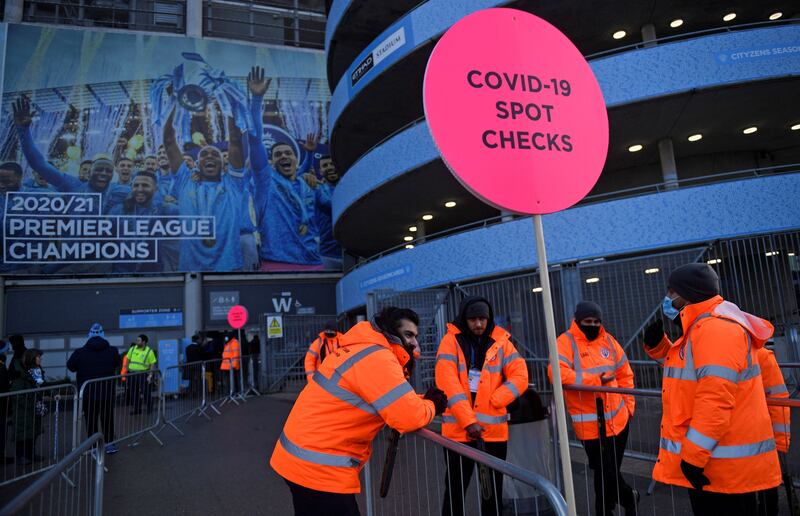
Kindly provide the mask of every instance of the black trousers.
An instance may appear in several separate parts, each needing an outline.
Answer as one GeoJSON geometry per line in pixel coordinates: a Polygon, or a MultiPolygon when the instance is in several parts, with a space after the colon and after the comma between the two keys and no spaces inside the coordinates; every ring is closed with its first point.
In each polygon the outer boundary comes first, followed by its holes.
{"type": "Polygon", "coordinates": [[[728,494],[718,493],[706,491],[699,491],[695,489],[688,489],[689,497],[693,512],[695,516],[714,516],[718,515],[733,516],[750,516],[758,514],[758,506],[756,493],[728,494]]]}
{"type": "Polygon", "coordinates": [[[128,382],[130,382],[129,390],[134,412],[140,412],[142,408],[142,400],[146,402],[147,411],[150,412],[152,409],[151,386],[147,381],[147,375],[143,374],[138,374],[128,377],[128,382]]]}
{"type": "Polygon", "coordinates": [[[83,412],[86,429],[87,437],[92,435],[98,431],[98,420],[100,425],[105,442],[110,443],[115,440],[114,417],[114,403],[113,398],[99,398],[85,397],[83,400],[83,412]]]}
{"type": "Polygon", "coordinates": [[[582,441],[589,462],[589,466],[594,472],[595,512],[599,516],[612,515],[617,503],[625,509],[626,516],[636,515],[636,501],[632,489],[625,481],[620,471],[630,426],[626,425],[622,432],[615,436],[606,438],[602,444],[600,439],[582,441]]]}
{"type": "Polygon", "coordinates": [[[779,486],[777,487],[757,492],[757,497],[759,509],[758,516],[778,516],[779,512],[779,486]]]}
{"type": "Polygon", "coordinates": [[[307,488],[294,483],[288,480],[284,479],[291,491],[295,516],[318,516],[322,515],[331,516],[360,516],[359,508],[356,501],[355,494],[344,494],[319,491],[307,488]]]}
{"type": "MultiPolygon", "coordinates": [[[[473,473],[475,462],[449,450],[445,450],[445,464],[446,468],[445,483],[445,492],[442,512],[443,516],[464,516],[464,499],[473,473]]],[[[498,516],[502,514],[502,497],[503,475],[486,467],[487,477],[479,479],[479,487],[481,506],[481,515],[486,516],[498,516]],[[484,492],[490,495],[484,497],[484,492]]],[[[508,442],[503,442],[485,442],[486,453],[505,461],[508,442]]],[[[463,444],[477,449],[477,444],[474,440],[463,444]]]]}

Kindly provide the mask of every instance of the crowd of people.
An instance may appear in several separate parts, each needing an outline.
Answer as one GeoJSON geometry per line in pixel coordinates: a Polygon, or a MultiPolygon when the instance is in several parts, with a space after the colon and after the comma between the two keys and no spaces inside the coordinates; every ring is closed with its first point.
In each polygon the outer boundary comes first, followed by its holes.
{"type": "MultiPolygon", "coordinates": [[[[299,396],[273,449],[269,464],[287,482],[297,516],[324,514],[349,516],[360,514],[355,496],[361,489],[359,474],[371,452],[371,443],[385,424],[398,432],[409,432],[428,426],[436,415],[442,415],[442,435],[505,460],[509,439],[508,418],[528,389],[528,369],[510,333],[496,324],[491,304],[485,298],[471,297],[462,300],[458,316],[448,327],[436,353],[435,386],[419,397],[408,382],[419,355],[417,314],[406,308],[387,307],[371,321],[361,322],[342,335],[331,321],[310,345],[304,361],[308,383],[299,396]]],[[[688,489],[689,502],[695,515],[725,514],[770,516],[779,514],[778,489],[784,478],[778,454],[788,454],[790,438],[790,408],[766,404],[768,397],[789,397],[775,354],[764,346],[775,331],[769,321],[745,312],[721,297],[718,275],[708,264],[689,264],[672,270],[662,308],[663,317],[674,322],[681,337],[673,342],[667,335],[660,317],[644,333],[644,350],[664,368],[660,452],[652,475],[655,481],[688,489]]],[[[627,516],[639,514],[640,493],[626,482],[621,470],[631,422],[637,409],[634,396],[620,389],[633,389],[636,380],[624,349],[604,327],[602,307],[592,302],[578,302],[570,328],[557,338],[558,362],[569,418],[594,474],[594,515],[612,515],[619,505],[627,516]]],[[[446,449],[442,515],[463,515],[465,495],[474,469],[473,461],[446,449]]],[[[502,514],[502,476],[494,472],[480,477],[481,514],[502,514]]]]}
{"type": "MultiPolygon", "coordinates": [[[[156,242],[157,262],[142,260],[134,263],[90,264],[93,272],[145,273],[183,271],[302,270],[341,269],[342,251],[332,235],[331,196],[340,179],[326,146],[319,143],[317,134],[308,134],[303,141],[277,140],[268,149],[264,143],[264,97],[271,83],[261,67],[253,67],[247,78],[248,109],[245,120],[227,116],[227,141],[200,145],[193,142],[184,143],[176,131],[176,112],[181,108],[171,87],[164,90],[174,106],[163,125],[157,153],[136,161],[125,155],[125,137],[106,153],[81,162],[77,177],[58,169],[37,146],[32,131],[35,117],[29,100],[23,96],[13,102],[13,116],[21,151],[32,172],[31,178],[23,182],[23,167],[11,161],[0,164],[0,213],[4,213],[5,192],[58,192],[100,194],[101,215],[167,217],[215,217],[213,238],[160,239],[156,242]]],[[[87,268],[80,265],[65,266],[79,271],[87,268]]],[[[51,266],[43,272],[56,271],[51,266]]]]}
{"type": "MultiPolygon", "coordinates": [[[[87,435],[102,432],[106,444],[106,454],[117,453],[117,410],[122,406],[130,407],[125,422],[150,416],[156,408],[154,393],[158,390],[155,375],[159,367],[157,349],[151,345],[148,335],[141,333],[123,354],[106,339],[103,326],[96,322],[91,327],[84,345],[72,352],[66,363],[67,370],[75,374],[75,383],[78,393],[83,389],[81,411],[87,435]],[[125,392],[120,399],[118,392],[125,392]]],[[[43,447],[36,442],[44,431],[43,417],[48,414],[50,397],[55,393],[42,391],[43,388],[69,384],[69,379],[54,380],[47,377],[41,363],[43,352],[38,349],[27,349],[23,335],[12,335],[5,341],[0,341],[0,394],[27,391],[12,397],[0,397],[0,462],[25,466],[43,461],[43,456],[36,451],[43,447]],[[6,447],[9,440],[15,443],[10,458],[6,454],[6,447]],[[9,427],[13,428],[13,436],[5,435],[9,427]],[[13,354],[7,359],[9,350],[13,354]]],[[[208,367],[209,378],[192,378],[189,367],[183,370],[181,380],[188,382],[185,391],[199,393],[204,379],[210,392],[214,391],[215,371],[240,370],[243,350],[247,354],[260,352],[260,343],[257,335],[250,339],[244,338],[241,346],[233,332],[203,332],[195,335],[179,359],[180,363],[214,361],[214,365],[208,367]]],[[[231,375],[237,383],[239,375],[231,375]]]]}

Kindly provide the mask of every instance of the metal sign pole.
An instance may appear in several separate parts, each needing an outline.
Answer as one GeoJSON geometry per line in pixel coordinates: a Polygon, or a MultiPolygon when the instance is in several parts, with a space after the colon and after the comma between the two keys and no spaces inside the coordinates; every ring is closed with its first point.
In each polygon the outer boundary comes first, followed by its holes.
{"type": "Polygon", "coordinates": [[[556,341],[556,332],[552,297],[551,293],[545,243],[541,215],[537,214],[533,216],[540,281],[543,292],[544,310],[550,362],[552,373],[558,435],[552,438],[558,438],[562,466],[563,486],[568,512],[572,516],[576,515],[576,506],[572,474],[566,419],[563,388],[559,365],[556,341]]]}

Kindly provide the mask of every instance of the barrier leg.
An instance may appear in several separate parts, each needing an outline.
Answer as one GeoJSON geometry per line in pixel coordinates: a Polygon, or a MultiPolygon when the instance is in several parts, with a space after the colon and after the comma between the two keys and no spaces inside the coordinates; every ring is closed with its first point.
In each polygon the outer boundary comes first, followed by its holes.
{"type": "Polygon", "coordinates": [[[261,394],[255,387],[255,369],[254,365],[255,359],[252,355],[248,367],[248,387],[244,394],[245,397],[248,397],[251,393],[255,396],[260,396],[261,394]]]}
{"type": "Polygon", "coordinates": [[[232,364],[229,370],[228,368],[229,378],[229,392],[227,400],[231,401],[238,406],[240,404],[237,400],[237,398],[234,387],[235,387],[234,380],[234,370],[232,364]]]}

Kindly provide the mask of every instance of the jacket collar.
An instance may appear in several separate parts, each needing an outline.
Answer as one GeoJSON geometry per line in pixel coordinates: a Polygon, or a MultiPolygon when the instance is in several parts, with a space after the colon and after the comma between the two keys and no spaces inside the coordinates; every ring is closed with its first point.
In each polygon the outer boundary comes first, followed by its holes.
{"type": "Polygon", "coordinates": [[[606,332],[604,326],[601,325],[600,331],[595,339],[591,341],[588,340],[576,321],[573,318],[573,320],[568,331],[572,334],[576,341],[579,342],[588,344],[597,343],[601,343],[605,341],[606,337],[606,332]]]}
{"type": "Polygon", "coordinates": [[[688,330],[701,314],[710,313],[719,304],[724,300],[721,296],[717,295],[707,300],[697,303],[687,305],[679,314],[684,335],[686,334],[688,330]]]}

